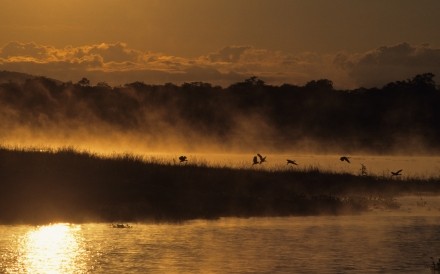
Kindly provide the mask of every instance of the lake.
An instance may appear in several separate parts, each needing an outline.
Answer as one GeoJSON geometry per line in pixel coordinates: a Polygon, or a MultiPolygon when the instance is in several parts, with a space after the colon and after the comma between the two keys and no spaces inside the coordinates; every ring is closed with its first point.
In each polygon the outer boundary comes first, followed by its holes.
{"type": "Polygon", "coordinates": [[[270,218],[226,218],[212,221],[198,220],[177,224],[159,224],[133,223],[131,228],[114,228],[109,223],[55,224],[39,226],[21,225],[0,225],[0,273],[7,273],[431,273],[428,266],[431,262],[431,256],[437,259],[440,255],[440,197],[400,197],[401,209],[394,211],[384,211],[355,216],[325,216],[270,218]]]}

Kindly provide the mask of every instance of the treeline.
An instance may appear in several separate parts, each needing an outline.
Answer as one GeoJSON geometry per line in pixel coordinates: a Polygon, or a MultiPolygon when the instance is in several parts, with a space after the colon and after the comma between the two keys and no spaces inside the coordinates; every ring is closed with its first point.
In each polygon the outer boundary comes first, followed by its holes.
{"type": "Polygon", "coordinates": [[[303,86],[285,84],[278,86],[269,85],[257,77],[253,77],[224,88],[201,82],[194,82],[177,85],[170,83],[162,85],[151,85],[140,82],[129,83],[123,86],[112,87],[103,82],[93,86],[85,77],[76,83],[66,83],[42,77],[30,78],[20,83],[12,81],[0,83],[0,117],[4,128],[22,126],[45,129],[65,125],[88,128],[102,125],[122,132],[143,134],[157,140],[176,134],[183,143],[194,143],[195,136],[219,144],[239,143],[246,150],[261,146],[277,150],[297,148],[305,141],[316,142],[319,150],[343,149],[348,152],[357,150],[386,153],[410,147],[429,150],[434,153],[440,151],[440,93],[432,73],[425,73],[403,81],[392,82],[380,88],[361,88],[353,90],[336,90],[331,80],[325,79],[311,81],[303,86]]]}
{"type": "Polygon", "coordinates": [[[209,219],[234,216],[238,217],[269,216],[357,214],[368,210],[373,207],[387,209],[399,207],[392,198],[394,195],[425,192],[435,194],[439,192],[437,179],[423,180],[394,180],[389,177],[385,178],[321,172],[317,169],[305,170],[288,169],[275,171],[210,167],[200,165],[147,162],[134,156],[125,155],[108,158],[101,158],[92,154],[76,152],[70,149],[63,149],[55,151],[23,150],[12,150],[0,148],[0,220],[0,224],[9,223],[42,223],[62,221],[69,222],[114,221],[181,221],[200,218],[209,219]]]}

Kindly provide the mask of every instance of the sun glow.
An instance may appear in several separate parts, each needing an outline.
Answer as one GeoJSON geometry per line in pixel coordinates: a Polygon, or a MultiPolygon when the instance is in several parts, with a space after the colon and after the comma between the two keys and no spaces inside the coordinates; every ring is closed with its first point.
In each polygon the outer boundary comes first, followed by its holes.
{"type": "Polygon", "coordinates": [[[81,243],[77,236],[81,226],[75,226],[67,224],[56,224],[38,227],[28,233],[23,237],[21,246],[22,250],[20,253],[22,253],[20,265],[23,271],[27,273],[76,273],[79,267],[82,250],[81,243]]]}

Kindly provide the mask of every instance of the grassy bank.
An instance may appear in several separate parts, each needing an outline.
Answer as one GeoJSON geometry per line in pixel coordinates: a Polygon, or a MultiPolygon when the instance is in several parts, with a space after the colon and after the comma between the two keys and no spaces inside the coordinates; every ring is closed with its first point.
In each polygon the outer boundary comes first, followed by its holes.
{"type": "Polygon", "coordinates": [[[324,172],[312,168],[307,170],[268,170],[236,169],[224,167],[211,167],[204,165],[174,164],[146,161],[138,157],[127,155],[104,158],[92,154],[66,149],[54,151],[23,150],[0,148],[0,223],[34,223],[64,221],[74,222],[97,221],[179,221],[197,218],[214,218],[230,216],[248,217],[253,216],[274,216],[336,214],[356,214],[367,210],[374,203],[385,208],[398,206],[393,201],[391,197],[402,194],[423,192],[440,193],[440,184],[438,179],[423,180],[419,179],[396,180],[388,178],[324,172]]]}

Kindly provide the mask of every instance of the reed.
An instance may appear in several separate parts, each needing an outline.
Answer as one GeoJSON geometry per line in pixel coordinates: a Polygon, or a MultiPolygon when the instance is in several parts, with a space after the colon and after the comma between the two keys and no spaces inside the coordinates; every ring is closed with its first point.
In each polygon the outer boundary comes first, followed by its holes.
{"type": "Polygon", "coordinates": [[[318,215],[356,214],[367,211],[374,204],[380,203],[384,208],[398,206],[391,201],[393,196],[411,193],[429,193],[438,194],[440,191],[438,178],[421,179],[414,178],[398,180],[376,176],[358,176],[350,174],[322,171],[315,167],[309,167],[302,169],[275,169],[271,170],[217,166],[209,166],[206,162],[181,164],[165,159],[149,158],[128,154],[116,154],[105,157],[85,151],[78,151],[70,147],[57,149],[14,148],[0,147],[0,223],[35,223],[61,221],[76,222],[101,221],[180,221],[199,218],[209,219],[232,216],[244,217],[263,216],[318,215]]]}

